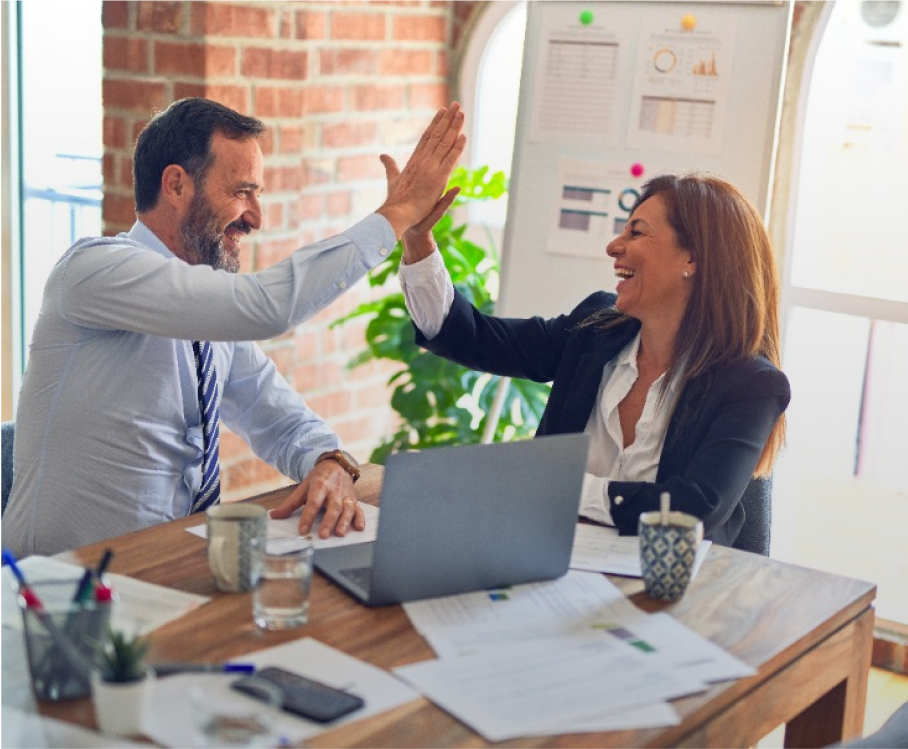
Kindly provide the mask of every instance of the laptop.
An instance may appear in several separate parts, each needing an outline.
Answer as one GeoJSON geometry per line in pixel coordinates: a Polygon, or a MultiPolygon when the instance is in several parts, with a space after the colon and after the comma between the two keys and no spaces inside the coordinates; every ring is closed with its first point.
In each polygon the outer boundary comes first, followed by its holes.
{"type": "Polygon", "coordinates": [[[386,460],[376,541],[316,550],[314,557],[315,568],[364,604],[378,606],[561,577],[568,571],[589,445],[588,434],[552,435],[516,442],[441,448],[393,454],[386,460]]]}

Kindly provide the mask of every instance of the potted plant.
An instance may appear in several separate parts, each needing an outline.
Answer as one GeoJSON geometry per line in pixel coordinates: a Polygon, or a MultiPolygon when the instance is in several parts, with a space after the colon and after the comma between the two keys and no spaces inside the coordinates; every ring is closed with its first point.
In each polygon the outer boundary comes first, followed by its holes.
{"type": "MultiPolygon", "coordinates": [[[[383,464],[389,454],[399,451],[481,442],[500,377],[473,371],[424,351],[415,344],[413,330],[396,277],[402,251],[399,243],[390,259],[368,274],[371,287],[389,287],[389,293],[378,300],[364,303],[331,325],[336,326],[357,318],[368,318],[366,333],[367,349],[354,359],[350,366],[355,367],[376,359],[392,360],[402,366],[388,381],[394,388],[390,404],[400,417],[396,431],[383,439],[370,456],[370,462],[383,464]]],[[[499,264],[494,245],[484,248],[467,238],[468,224],[455,222],[456,208],[472,201],[496,200],[507,191],[507,180],[503,172],[489,173],[488,166],[471,170],[460,167],[454,171],[448,187],[459,186],[461,190],[451,211],[433,227],[433,236],[449,271],[455,288],[484,313],[492,313],[497,292],[499,264]]],[[[550,392],[550,385],[526,380],[512,380],[493,437],[496,442],[531,437],[535,431],[550,392]]]]}
{"type": "Polygon", "coordinates": [[[98,668],[92,673],[92,693],[98,727],[101,732],[120,735],[133,735],[141,733],[145,712],[150,699],[154,673],[145,662],[145,657],[150,646],[150,638],[137,635],[129,635],[108,627],[106,641],[101,648],[98,668]]]}

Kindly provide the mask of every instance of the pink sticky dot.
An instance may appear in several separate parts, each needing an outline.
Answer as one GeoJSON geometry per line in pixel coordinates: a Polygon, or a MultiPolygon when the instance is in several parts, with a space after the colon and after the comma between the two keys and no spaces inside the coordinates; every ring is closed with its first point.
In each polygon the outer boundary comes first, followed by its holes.
{"type": "Polygon", "coordinates": [[[644,169],[643,165],[639,163],[636,163],[632,165],[630,170],[632,175],[635,177],[640,177],[644,173],[644,169]]]}

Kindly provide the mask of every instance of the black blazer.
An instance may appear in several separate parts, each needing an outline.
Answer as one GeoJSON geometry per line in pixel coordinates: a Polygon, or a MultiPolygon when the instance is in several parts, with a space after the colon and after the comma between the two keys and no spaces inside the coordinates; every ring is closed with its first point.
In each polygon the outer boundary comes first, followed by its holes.
{"type": "MultiPolygon", "coordinates": [[[[763,356],[727,363],[689,381],[683,389],[669,423],[655,482],[609,481],[610,514],[622,535],[636,535],[639,514],[658,509],[660,493],[670,492],[673,508],[702,518],[706,536],[719,544],[732,546],[745,520],[740,501],[771,431],[790,401],[788,378],[763,356]],[[620,505],[613,501],[618,495],[625,499],[620,505]]],[[[506,319],[483,315],[456,292],[453,306],[439,334],[429,341],[416,329],[416,342],[425,349],[470,368],[505,376],[552,383],[552,391],[536,433],[542,435],[584,431],[593,408],[606,363],[615,357],[640,330],[636,320],[606,332],[594,326],[576,327],[591,314],[614,306],[615,295],[597,291],[569,313],[555,318],[506,319]]]]}

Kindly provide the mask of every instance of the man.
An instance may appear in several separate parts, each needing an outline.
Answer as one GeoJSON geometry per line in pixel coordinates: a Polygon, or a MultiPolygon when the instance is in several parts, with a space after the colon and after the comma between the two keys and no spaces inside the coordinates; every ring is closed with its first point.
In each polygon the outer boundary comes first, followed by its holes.
{"type": "Polygon", "coordinates": [[[457,191],[443,192],[464,144],[462,112],[456,103],[438,112],[402,171],[388,155],[381,155],[388,182],[387,199],[375,212],[342,234],[300,249],[273,267],[254,274],[237,274],[241,240],[262,225],[263,158],[258,140],[264,124],[206,99],[183,99],[153,118],[139,137],[133,158],[137,222],[127,234],[79,241],[64,254],[49,276],[19,402],[15,448],[15,482],[2,525],[3,545],[18,555],[51,554],[203,510],[219,499],[218,418],[248,442],[258,456],[300,484],[277,513],[284,516],[305,503],[299,531],[306,534],[322,509],[321,536],[365,527],[352,487],[357,473],[336,436],[283,379],[254,341],[284,333],[316,313],[388,256],[403,232],[429,215],[438,216],[452,203],[457,191]]]}

